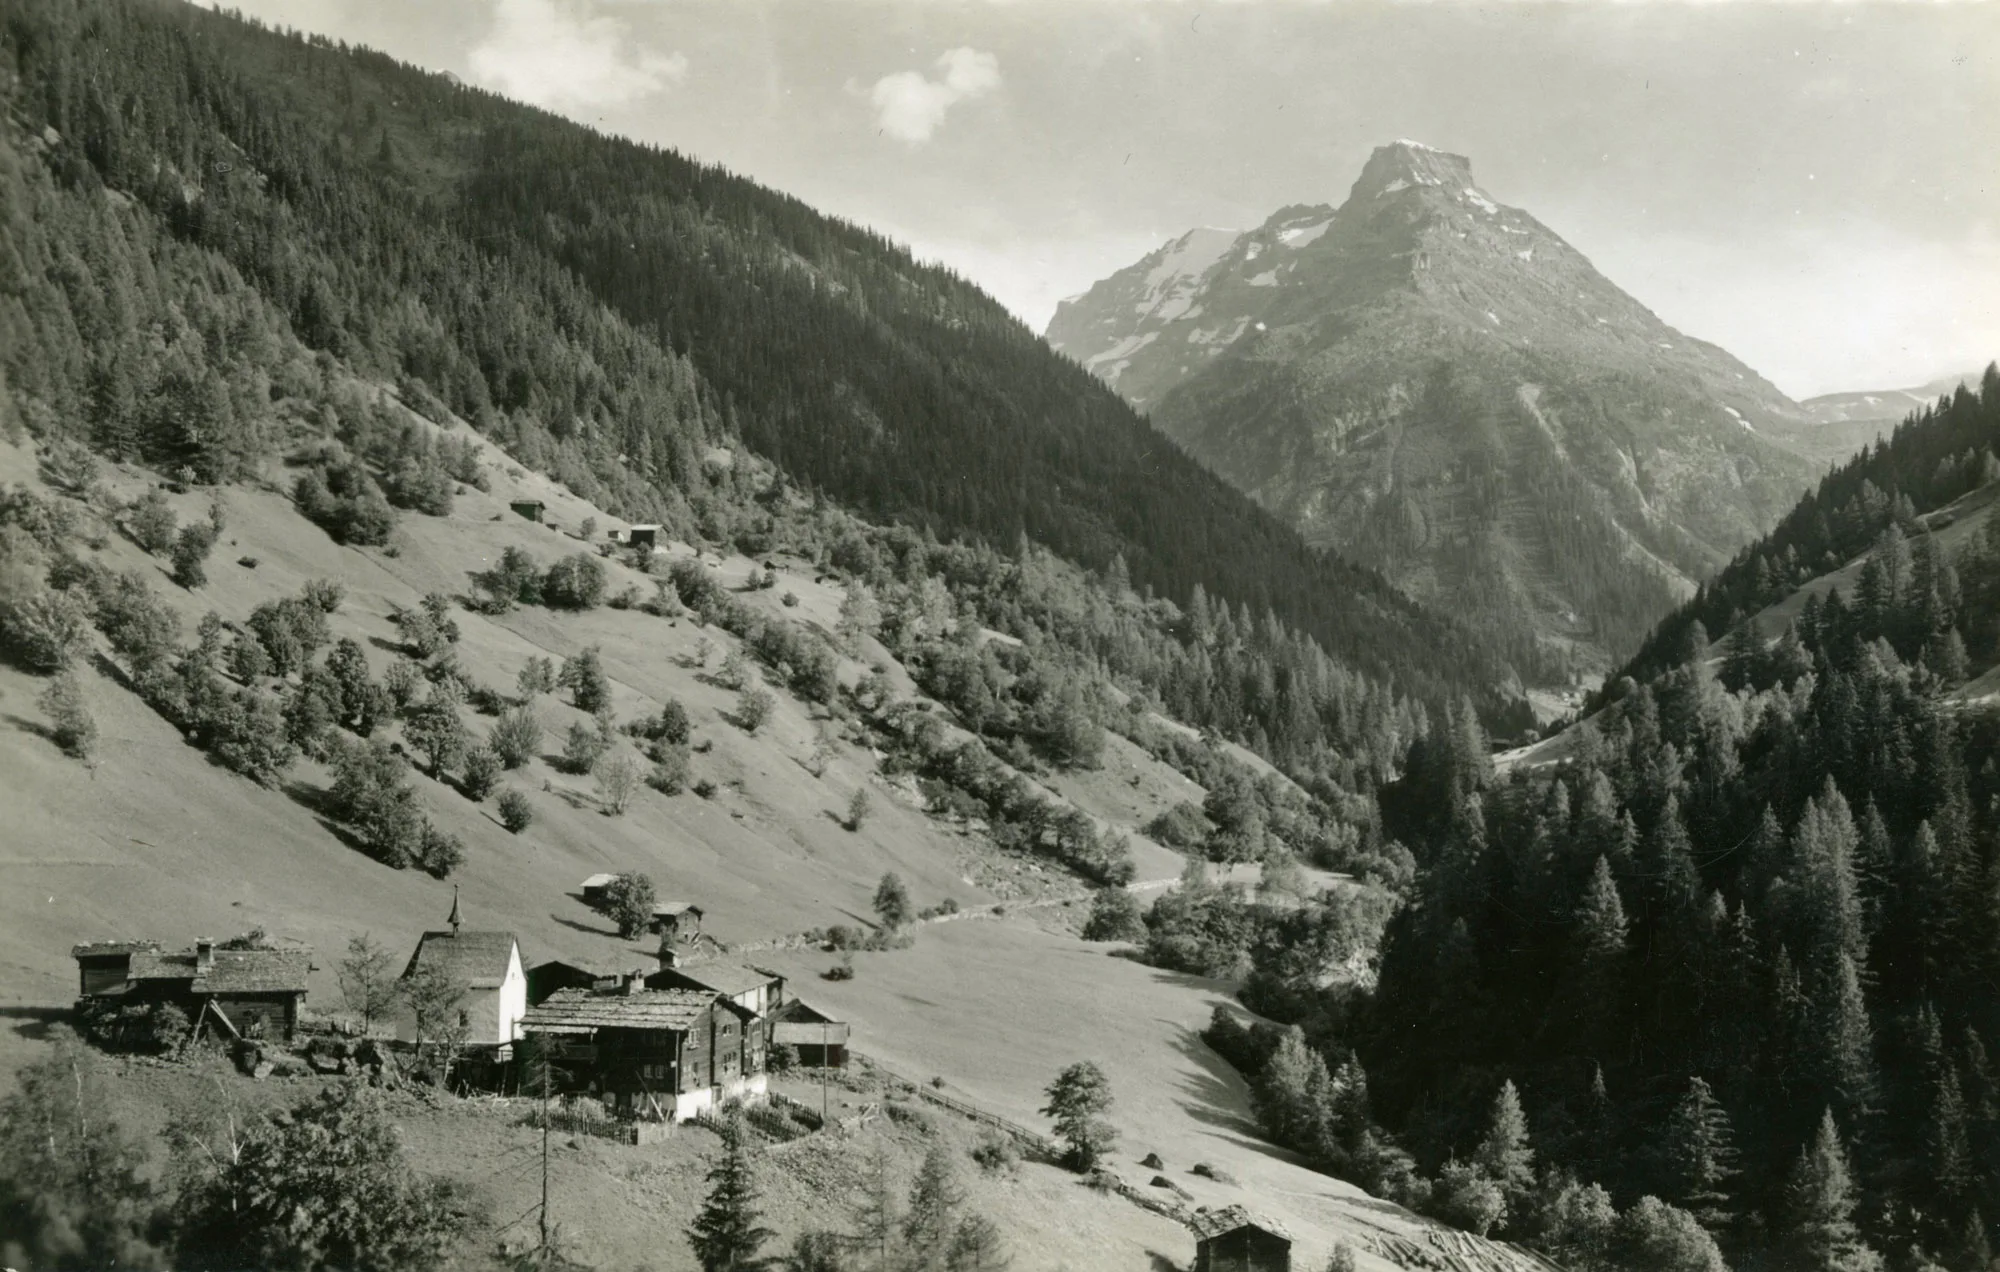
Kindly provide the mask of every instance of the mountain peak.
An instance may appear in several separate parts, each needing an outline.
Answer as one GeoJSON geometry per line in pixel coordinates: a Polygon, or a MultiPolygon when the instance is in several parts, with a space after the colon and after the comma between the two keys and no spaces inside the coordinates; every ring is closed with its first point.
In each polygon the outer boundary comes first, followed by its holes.
{"type": "Polygon", "coordinates": [[[1377,147],[1365,165],[1350,194],[1350,201],[1386,195],[1415,186],[1438,186],[1454,191],[1473,186],[1474,181],[1469,158],[1442,151],[1416,141],[1401,139],[1388,145],[1377,147]]]}

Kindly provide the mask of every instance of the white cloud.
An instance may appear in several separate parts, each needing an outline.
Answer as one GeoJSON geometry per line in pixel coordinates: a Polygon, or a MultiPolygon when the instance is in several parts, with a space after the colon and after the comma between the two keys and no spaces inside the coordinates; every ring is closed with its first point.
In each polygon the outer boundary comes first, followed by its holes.
{"type": "Polygon", "coordinates": [[[912,147],[927,142],[942,124],[949,109],[958,102],[976,99],[998,88],[1002,82],[996,56],[964,46],[944,52],[935,64],[939,76],[933,79],[918,71],[903,71],[884,76],[873,85],[871,96],[880,130],[912,147]]]}
{"type": "Polygon", "coordinates": [[[593,15],[584,0],[499,0],[494,27],[485,39],[469,51],[467,63],[474,81],[494,91],[555,110],[573,112],[621,105],[683,82],[689,69],[686,57],[678,52],[666,54],[636,46],[619,19],[593,15]]]}

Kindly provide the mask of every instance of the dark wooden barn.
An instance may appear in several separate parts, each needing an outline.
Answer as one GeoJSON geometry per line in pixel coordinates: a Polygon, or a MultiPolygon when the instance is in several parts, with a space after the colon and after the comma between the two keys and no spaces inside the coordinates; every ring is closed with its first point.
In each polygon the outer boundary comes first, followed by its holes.
{"type": "Polygon", "coordinates": [[[535,965],[527,970],[527,1001],[530,1006],[540,1005],[559,989],[589,989],[608,988],[619,982],[623,973],[591,964],[568,960],[551,959],[535,965]]]}
{"type": "Polygon", "coordinates": [[[510,502],[510,508],[518,515],[526,519],[539,523],[543,520],[545,505],[543,501],[537,500],[516,500],[510,502]]]}
{"type": "Polygon", "coordinates": [[[802,1064],[813,1067],[843,1067],[847,1064],[849,1028],[845,1022],[837,1021],[795,998],[784,1004],[771,1016],[771,1042],[773,1046],[791,1046],[802,1064]]]}
{"type": "Polygon", "coordinates": [[[592,1093],[625,1116],[678,1121],[693,1117],[728,1099],[763,1095],[766,1089],[765,1042],[754,1014],[713,992],[688,989],[649,989],[634,975],[609,988],[559,988],[522,1018],[521,1031],[548,1044],[566,1092],[592,1093]]]}
{"type": "Polygon", "coordinates": [[[274,946],[253,937],[220,943],[203,939],[190,949],[167,953],[155,942],[107,942],[75,946],[72,953],[79,966],[80,995],[84,1001],[133,1006],[167,1002],[180,1008],[196,1028],[212,1027],[229,1036],[290,1041],[296,1030],[312,965],[312,950],[302,946],[274,946]]]}
{"type": "Polygon", "coordinates": [[[1253,1216],[1240,1205],[1230,1205],[1219,1209],[1198,1211],[1188,1220],[1198,1240],[1193,1272],[1290,1272],[1292,1239],[1289,1232],[1273,1221],[1253,1216]]]}

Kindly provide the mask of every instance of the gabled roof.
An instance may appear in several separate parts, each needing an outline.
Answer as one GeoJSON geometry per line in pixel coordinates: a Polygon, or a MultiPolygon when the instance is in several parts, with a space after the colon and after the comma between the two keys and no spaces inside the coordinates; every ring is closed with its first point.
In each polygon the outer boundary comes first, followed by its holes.
{"type": "Polygon", "coordinates": [[[538,1006],[529,1009],[520,1022],[523,1031],[551,1033],[587,1033],[601,1028],[687,1031],[716,1000],[715,995],[703,991],[680,989],[601,993],[578,988],[558,990],[538,1006]]]}
{"type": "Polygon", "coordinates": [[[159,952],[161,946],[157,941],[143,940],[126,941],[106,941],[82,943],[72,947],[71,956],[77,958],[129,955],[141,952],[159,952]]]}
{"type": "Polygon", "coordinates": [[[1187,1221],[1199,1240],[1208,1240],[1245,1227],[1253,1227],[1279,1237],[1290,1243],[1293,1235],[1278,1222],[1250,1214],[1242,1205],[1231,1204],[1217,1209],[1196,1211],[1187,1221]]]}
{"type": "Polygon", "coordinates": [[[424,933],[402,976],[407,977],[420,966],[440,965],[453,982],[474,989],[497,989],[505,980],[518,943],[513,933],[437,930],[424,933]]]}
{"type": "Polygon", "coordinates": [[[736,995],[757,989],[780,979],[777,975],[741,965],[723,964],[710,964],[691,967],[681,966],[661,970],[648,978],[649,982],[655,979],[670,981],[677,978],[725,995],[736,995]]]}
{"type": "Polygon", "coordinates": [[[838,1024],[843,1023],[810,1006],[798,999],[792,999],[772,1013],[772,1020],[777,1023],[816,1024],[838,1024]]]}
{"type": "Polygon", "coordinates": [[[606,887],[616,880],[617,876],[612,873],[601,872],[592,875],[583,880],[581,888],[586,890],[596,888],[606,887]]]}
{"type": "Polygon", "coordinates": [[[685,901],[670,901],[654,906],[652,913],[656,916],[678,917],[683,914],[690,913],[701,916],[703,912],[700,906],[694,903],[685,901]]]}
{"type": "Polygon", "coordinates": [[[131,981],[189,980],[189,991],[196,994],[305,993],[311,964],[311,950],[300,948],[276,949],[214,949],[210,967],[202,972],[193,951],[162,953],[156,949],[133,952],[127,978],[131,981]]]}

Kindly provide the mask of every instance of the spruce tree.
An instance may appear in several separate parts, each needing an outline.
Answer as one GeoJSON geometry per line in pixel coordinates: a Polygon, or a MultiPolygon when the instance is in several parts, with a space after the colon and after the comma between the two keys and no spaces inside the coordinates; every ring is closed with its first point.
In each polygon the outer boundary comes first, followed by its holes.
{"type": "Polygon", "coordinates": [[[1483,1176],[1499,1186],[1511,1210],[1531,1196],[1535,1184],[1534,1151],[1529,1143],[1527,1125],[1517,1089],[1511,1079],[1503,1083],[1491,1106],[1487,1131],[1473,1152],[1471,1163],[1483,1176]]]}
{"type": "Polygon", "coordinates": [[[1711,1234],[1723,1230],[1731,1221],[1732,1201],[1730,1185],[1736,1174],[1736,1153],[1729,1118],[1706,1081],[1697,1076],[1690,1079],[1688,1090],[1671,1115],[1666,1134],[1665,1153],[1674,1188],[1673,1202],[1689,1211],[1711,1234]]]}
{"type": "Polygon", "coordinates": [[[1802,1150],[1782,1193],[1779,1232],[1787,1272],[1875,1272],[1882,1267],[1881,1257],[1863,1242],[1853,1219],[1857,1202],[1855,1186],[1833,1113],[1826,1109],[1812,1138],[1802,1150]]]}
{"type": "Polygon", "coordinates": [[[912,1187],[907,1208],[901,1225],[906,1248],[919,1267],[933,1267],[941,1264],[949,1252],[959,1224],[959,1213],[966,1200],[966,1194],[957,1177],[950,1151],[943,1144],[933,1144],[927,1151],[912,1187]]]}
{"type": "Polygon", "coordinates": [[[687,1235],[704,1272],[743,1272],[763,1266],[758,1253],[776,1234],[760,1225],[761,1214],[757,1208],[758,1197],[740,1115],[733,1113],[720,1124],[723,1153],[706,1176],[712,1188],[687,1235]]]}

